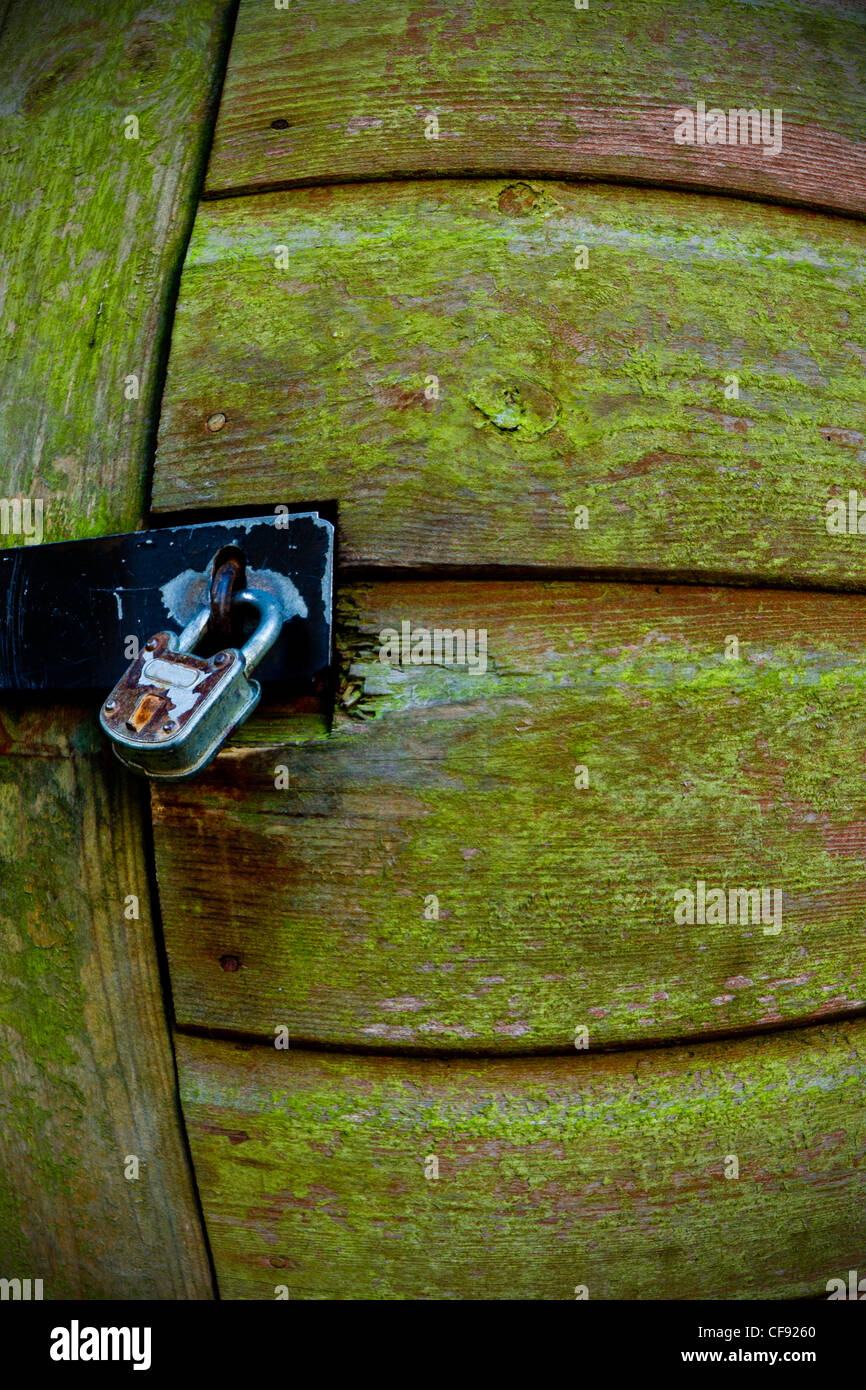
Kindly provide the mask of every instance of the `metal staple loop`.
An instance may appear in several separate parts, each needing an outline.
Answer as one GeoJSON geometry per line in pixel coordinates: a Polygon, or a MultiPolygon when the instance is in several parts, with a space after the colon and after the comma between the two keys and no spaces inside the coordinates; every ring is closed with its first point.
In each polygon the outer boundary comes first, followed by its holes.
{"type": "Polygon", "coordinates": [[[232,605],[234,597],[246,587],[246,560],[240,552],[228,553],[225,560],[216,555],[210,593],[210,616],[208,626],[208,638],[218,646],[232,646],[231,622],[232,605]]]}

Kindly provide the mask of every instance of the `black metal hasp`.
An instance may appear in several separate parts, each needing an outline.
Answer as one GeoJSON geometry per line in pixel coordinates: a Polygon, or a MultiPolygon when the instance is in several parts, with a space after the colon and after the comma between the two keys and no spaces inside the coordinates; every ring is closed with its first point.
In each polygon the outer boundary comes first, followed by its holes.
{"type": "Polygon", "coordinates": [[[315,512],[303,513],[216,521],[64,543],[20,547],[0,553],[0,692],[94,691],[103,696],[144,643],[159,631],[180,633],[204,606],[223,624],[219,642],[227,643],[226,622],[237,585],[272,595],[284,618],[280,634],[256,670],[262,684],[278,682],[295,694],[323,689],[331,661],[334,527],[315,512]]]}

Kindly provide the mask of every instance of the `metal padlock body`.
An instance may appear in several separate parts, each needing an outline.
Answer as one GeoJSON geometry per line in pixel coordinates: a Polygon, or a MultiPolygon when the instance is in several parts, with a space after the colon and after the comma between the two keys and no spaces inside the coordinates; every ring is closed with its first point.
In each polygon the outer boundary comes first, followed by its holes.
{"type": "Polygon", "coordinates": [[[270,595],[248,589],[234,601],[253,603],[263,615],[257,629],[241,650],[226,648],[210,657],[198,657],[192,651],[208,625],[209,610],[203,609],[179,635],[163,631],[151,639],[134,660],[101,708],[100,723],[113,742],[115,754],[130,769],[158,780],[180,780],[201,771],[213,759],[225,741],[255,708],[262,692],[258,682],[250,679],[249,673],[273,643],[282,625],[283,615],[270,595]]]}

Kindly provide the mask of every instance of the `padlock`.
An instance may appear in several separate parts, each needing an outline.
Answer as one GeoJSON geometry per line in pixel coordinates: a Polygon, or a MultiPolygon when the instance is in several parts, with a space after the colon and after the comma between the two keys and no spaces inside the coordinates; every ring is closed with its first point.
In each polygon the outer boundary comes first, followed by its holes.
{"type": "Polygon", "coordinates": [[[159,780],[180,780],[201,771],[215,756],[231,733],[247,718],[260,699],[261,687],[249,674],[277,639],[285,617],[279,604],[268,592],[247,588],[234,596],[233,603],[253,605],[259,612],[258,626],[241,649],[227,648],[207,658],[193,654],[208,626],[211,610],[204,606],[178,635],[161,631],[147,642],[103,704],[99,723],[113,742],[115,755],[130,769],[159,780]]]}

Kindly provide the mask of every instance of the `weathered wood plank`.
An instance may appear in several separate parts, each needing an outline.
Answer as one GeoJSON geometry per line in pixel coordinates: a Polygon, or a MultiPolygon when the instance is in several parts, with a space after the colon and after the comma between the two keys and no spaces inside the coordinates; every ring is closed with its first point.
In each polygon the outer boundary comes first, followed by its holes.
{"type": "Polygon", "coordinates": [[[203,205],[183,273],[153,485],[156,509],[338,498],[344,561],[396,565],[527,565],[864,584],[866,548],[860,536],[827,534],[827,499],[861,483],[866,452],[866,297],[863,293],[866,229],[855,223],[722,200],[635,190],[447,182],[306,190],[203,205]],[[588,246],[588,269],[573,268],[579,245],[588,246]]]}
{"type": "Polygon", "coordinates": [[[866,1262],[864,1192],[866,1033],[863,1022],[724,1044],[611,1055],[500,1062],[436,1061],[313,1054],[177,1037],[181,1089],[222,1297],[270,1299],[281,1286],[296,1298],[515,1298],[573,1299],[580,1284],[592,1299],[826,1297],[827,1282],[866,1262]],[[424,1178],[432,1157],[438,1159],[438,1180],[424,1178]]]}
{"type": "Polygon", "coordinates": [[[156,956],[146,860],[146,799],[102,746],[91,716],[67,712],[14,714],[0,714],[0,869],[3,881],[0,916],[0,1264],[4,1277],[42,1278],[45,1299],[110,1299],[209,1298],[210,1275],[176,1095],[176,1079],[156,956]]]}
{"type": "Polygon", "coordinates": [[[303,739],[277,707],[256,718],[207,775],[185,786],[153,786],[155,841],[164,926],[178,1023],[272,1037],[282,1024],[295,1040],[388,1048],[519,1051],[572,1046],[577,1026],[587,1026],[592,1047],[760,1028],[864,1007],[865,796],[861,742],[866,662],[866,598],[668,586],[428,582],[358,585],[345,593],[340,643],[343,712],[332,734],[303,739]],[[379,661],[382,633],[406,620],[415,628],[486,629],[486,671],[379,661]],[[780,890],[765,919],[727,920],[676,922],[677,890],[696,890],[699,879],[711,887],[780,890]],[[588,786],[575,787],[577,765],[586,766],[588,786]],[[739,639],[739,660],[726,659],[733,635],[739,639]]]}
{"type": "MultiPolygon", "coordinates": [[[[213,1288],[182,1124],[157,956],[146,858],[147,808],[100,741],[94,713],[6,707],[0,714],[0,1074],[0,1276],[43,1278],[45,1298],[209,1298],[213,1288]]],[[[132,528],[140,523],[168,315],[196,198],[231,5],[224,0],[191,0],[152,7],[135,0],[101,6],[86,0],[36,6],[11,0],[0,37],[0,172],[4,189],[2,269],[0,273],[0,431],[3,495],[43,502],[43,538],[57,540],[132,528]]],[[[2,544],[21,544],[21,534],[2,535],[2,544]]]]}
{"type": "Polygon", "coordinates": [[[721,190],[863,214],[866,210],[866,37],[863,6],[827,0],[744,4],[731,0],[694,0],[674,7],[662,0],[592,1],[582,13],[566,0],[539,0],[530,7],[515,0],[485,0],[469,5],[407,5],[404,0],[362,0],[349,6],[323,6],[316,0],[297,0],[283,7],[243,0],[206,186],[210,194],[280,185],[405,176],[516,174],[632,181],[721,190]],[[781,109],[781,147],[772,155],[759,143],[678,144],[676,110],[709,107],[781,109]]]}
{"type": "Polygon", "coordinates": [[[0,113],[0,180],[3,190],[2,262],[0,266],[0,435],[3,495],[43,499],[46,541],[123,530],[137,524],[142,511],[168,321],[212,123],[230,0],[173,1],[156,9],[140,0],[121,0],[107,8],[91,0],[35,5],[13,0],[0,39],[2,106],[0,113]],[[130,117],[138,121],[138,139],[126,138],[130,117]]]}

